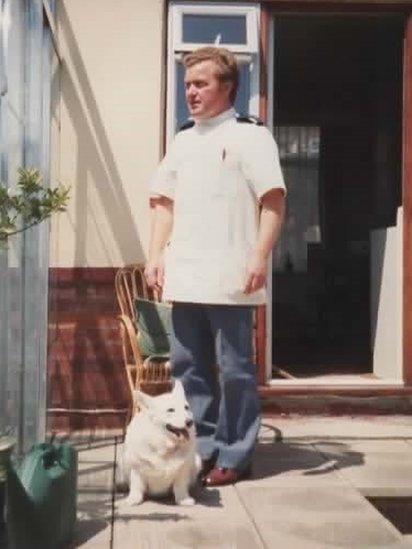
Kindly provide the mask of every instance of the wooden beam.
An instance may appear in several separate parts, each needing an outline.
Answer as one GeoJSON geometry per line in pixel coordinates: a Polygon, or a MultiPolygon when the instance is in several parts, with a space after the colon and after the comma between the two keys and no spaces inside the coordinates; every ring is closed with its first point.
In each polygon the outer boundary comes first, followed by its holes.
{"type": "MultiPolygon", "coordinates": [[[[268,76],[267,60],[268,56],[268,45],[270,12],[266,6],[262,4],[261,10],[259,39],[260,41],[259,47],[260,51],[260,76],[259,99],[259,116],[265,124],[267,122],[268,106],[267,88],[268,76]]],[[[260,384],[266,383],[266,333],[267,329],[266,316],[266,305],[257,306],[256,317],[256,340],[255,344],[256,348],[257,379],[260,384]]]]}
{"type": "Polygon", "coordinates": [[[324,0],[264,0],[264,4],[268,10],[279,15],[287,15],[291,14],[295,15],[318,14],[343,17],[354,15],[371,17],[372,16],[404,14],[410,13],[412,9],[412,0],[406,0],[402,2],[385,2],[369,0],[361,2],[350,0],[336,0],[332,1],[324,0]]]}
{"type": "Polygon", "coordinates": [[[326,11],[340,9],[347,9],[356,11],[361,10],[368,10],[372,9],[387,10],[391,11],[395,10],[402,11],[412,9],[412,0],[333,0],[263,0],[265,5],[270,6],[275,6],[279,8],[292,8],[293,10],[297,10],[297,8],[307,8],[307,11],[323,9],[326,11]]]}
{"type": "Polygon", "coordinates": [[[404,42],[403,98],[403,136],[402,181],[403,203],[403,320],[403,375],[405,383],[412,385],[412,14],[409,14],[406,20],[404,42]]]}

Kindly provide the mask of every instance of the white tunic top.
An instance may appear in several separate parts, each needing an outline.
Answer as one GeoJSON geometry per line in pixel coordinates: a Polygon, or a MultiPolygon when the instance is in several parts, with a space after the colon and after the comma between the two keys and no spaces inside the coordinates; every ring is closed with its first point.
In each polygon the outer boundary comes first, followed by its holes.
{"type": "Polygon", "coordinates": [[[244,294],[242,290],[246,279],[246,268],[257,240],[259,216],[258,208],[261,197],[268,191],[277,187],[286,190],[279,162],[277,146],[270,131],[265,127],[250,123],[237,123],[235,109],[230,109],[215,117],[196,121],[194,126],[178,133],[150,182],[151,196],[162,195],[174,200],[174,218],[171,239],[165,250],[165,282],[163,293],[163,300],[215,304],[254,305],[266,303],[265,288],[250,294],[244,294]]]}

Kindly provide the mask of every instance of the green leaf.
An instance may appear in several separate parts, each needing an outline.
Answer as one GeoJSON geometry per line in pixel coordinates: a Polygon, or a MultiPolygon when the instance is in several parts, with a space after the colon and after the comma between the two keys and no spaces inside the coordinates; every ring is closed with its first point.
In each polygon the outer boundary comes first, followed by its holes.
{"type": "Polygon", "coordinates": [[[17,191],[19,192],[13,194],[8,190],[6,186],[0,183],[0,246],[11,234],[25,230],[30,226],[37,224],[50,217],[53,213],[58,212],[66,211],[67,205],[69,199],[70,187],[60,184],[53,188],[49,188],[42,185],[42,177],[40,171],[34,168],[18,168],[17,191]]]}

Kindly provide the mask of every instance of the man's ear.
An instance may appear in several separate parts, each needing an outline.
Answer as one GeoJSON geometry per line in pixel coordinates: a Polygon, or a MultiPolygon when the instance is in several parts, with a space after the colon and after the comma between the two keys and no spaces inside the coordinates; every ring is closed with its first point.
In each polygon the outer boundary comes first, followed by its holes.
{"type": "Polygon", "coordinates": [[[181,381],[175,378],[172,393],[177,396],[181,398],[185,399],[185,394],[183,385],[181,381]]]}
{"type": "Polygon", "coordinates": [[[134,401],[137,406],[142,409],[146,409],[150,408],[152,399],[152,397],[146,394],[139,390],[134,390],[133,395],[134,401]]]}
{"type": "MultiPolygon", "coordinates": [[[[231,97],[233,94],[235,85],[234,84],[232,81],[224,81],[220,83],[222,84],[221,85],[227,94],[227,97],[232,104],[231,97]]],[[[230,106],[232,107],[235,105],[231,104],[230,106]]]]}

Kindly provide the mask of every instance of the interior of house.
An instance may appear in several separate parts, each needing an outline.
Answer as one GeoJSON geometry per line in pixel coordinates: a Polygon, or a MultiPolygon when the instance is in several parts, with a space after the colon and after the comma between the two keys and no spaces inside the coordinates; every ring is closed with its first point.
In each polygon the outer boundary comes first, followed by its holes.
{"type": "Polygon", "coordinates": [[[391,300],[391,290],[383,296],[380,281],[385,253],[389,253],[389,244],[377,245],[376,235],[383,234],[384,242],[389,228],[396,230],[398,208],[401,203],[402,20],[393,16],[358,16],[275,15],[274,28],[273,82],[273,124],[288,192],[287,211],[280,239],[273,252],[273,280],[272,341],[274,378],[330,378],[342,376],[380,377],[373,363],[376,326],[383,299],[391,300]]]}

